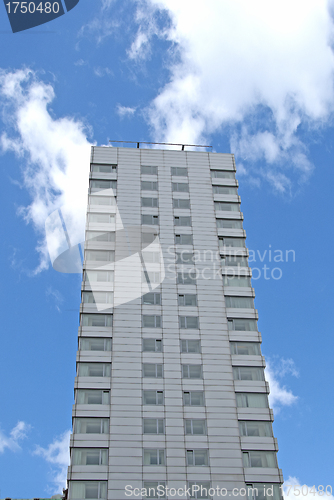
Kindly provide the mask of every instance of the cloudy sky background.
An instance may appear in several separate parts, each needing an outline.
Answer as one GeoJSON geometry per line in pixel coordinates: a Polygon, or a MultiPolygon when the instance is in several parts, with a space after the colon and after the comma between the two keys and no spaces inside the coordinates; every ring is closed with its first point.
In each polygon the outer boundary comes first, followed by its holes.
{"type": "Polygon", "coordinates": [[[2,239],[1,245],[3,332],[0,342],[0,498],[44,497],[62,490],[67,469],[80,293],[80,275],[58,275],[50,266],[44,227],[47,216],[61,206],[79,232],[87,197],[90,145],[108,145],[109,140],[142,140],[211,145],[216,152],[235,152],[248,246],[253,252],[254,281],[259,319],[275,417],[274,430],[280,446],[279,461],[287,484],[334,485],[332,466],[333,433],[331,420],[333,412],[333,328],[330,313],[333,300],[331,250],[333,241],[332,224],[334,73],[334,2],[322,0],[232,0],[208,0],[204,3],[187,0],[80,0],[79,5],[66,15],[43,26],[12,35],[4,6],[0,18],[0,35],[4,46],[0,61],[0,120],[2,239]],[[284,262],[274,262],[268,251],[282,250],[284,262]],[[285,261],[285,251],[294,250],[296,259],[285,261]]]}

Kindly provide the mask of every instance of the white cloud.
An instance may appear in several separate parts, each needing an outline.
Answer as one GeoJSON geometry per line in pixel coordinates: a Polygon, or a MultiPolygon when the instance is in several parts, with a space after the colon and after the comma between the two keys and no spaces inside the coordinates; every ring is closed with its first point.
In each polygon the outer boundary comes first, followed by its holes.
{"type": "Polygon", "coordinates": [[[113,72],[107,67],[101,67],[99,66],[94,68],[94,74],[99,77],[103,77],[107,75],[108,76],[112,76],[113,74],[113,72]]]}
{"type": "Polygon", "coordinates": [[[281,378],[288,374],[295,376],[295,377],[300,375],[295,367],[292,359],[282,359],[278,362],[272,362],[266,359],[265,377],[269,384],[270,389],[269,400],[270,405],[277,413],[281,408],[283,406],[290,406],[296,402],[298,398],[288,389],[280,384],[279,378],[281,378]]]}
{"type": "Polygon", "coordinates": [[[318,500],[326,498],[328,500],[334,500],[334,497],[330,488],[326,493],[326,485],[324,485],[325,489],[325,493],[319,494],[318,485],[314,489],[314,485],[309,486],[305,484],[303,486],[300,482],[296,477],[290,477],[284,482],[283,491],[283,495],[285,500],[295,500],[298,496],[298,500],[301,498],[304,500],[318,500]],[[318,489],[316,494],[315,489],[318,489]]]}
{"type": "MultiPolygon", "coordinates": [[[[0,102],[4,110],[3,119],[7,130],[1,134],[0,145],[4,152],[12,152],[21,160],[23,176],[23,185],[29,191],[32,201],[28,207],[21,207],[20,212],[27,223],[32,223],[40,238],[37,249],[40,254],[40,264],[34,272],[38,272],[49,267],[49,260],[45,237],[45,221],[50,213],[61,207],[69,232],[76,241],[83,241],[87,195],[90,149],[91,145],[86,138],[85,125],[81,122],[70,117],[54,118],[48,108],[55,96],[52,86],[41,81],[33,71],[26,69],[10,72],[0,70],[0,102]]],[[[53,243],[55,254],[60,245],[59,239],[55,238],[53,243]]]]}
{"type": "Polygon", "coordinates": [[[27,433],[30,431],[31,427],[30,425],[20,420],[15,427],[11,431],[9,436],[6,436],[0,429],[0,453],[3,453],[7,447],[10,451],[19,451],[21,448],[19,442],[27,437],[27,433]]]}
{"type": "Polygon", "coordinates": [[[152,8],[159,12],[168,11],[172,24],[161,31],[159,36],[171,42],[170,79],[154,100],[148,112],[149,120],[154,129],[156,141],[203,144],[212,133],[230,133],[232,148],[249,172],[254,168],[254,162],[263,162],[266,168],[257,172],[263,180],[270,182],[278,191],[285,192],[308,178],[313,168],[307,157],[307,148],[299,136],[300,125],[306,130],[315,130],[327,122],[334,109],[333,75],[334,58],[331,46],[334,32],[333,21],[328,8],[333,0],[271,0],[236,0],[232,1],[208,0],[202,9],[191,0],[138,0],[138,34],[129,51],[132,58],[149,54],[148,43],[152,43],[152,8]]]}
{"type": "Polygon", "coordinates": [[[136,108],[134,107],[128,107],[118,104],[116,108],[116,111],[118,115],[122,118],[128,116],[133,116],[136,110],[136,108]]]}
{"type": "Polygon", "coordinates": [[[53,286],[49,286],[46,291],[46,296],[52,298],[55,304],[55,308],[56,308],[59,313],[60,311],[60,307],[64,300],[64,298],[60,292],[52,287],[53,286]]]}
{"type": "Polygon", "coordinates": [[[69,446],[71,431],[67,431],[57,438],[46,448],[39,446],[37,446],[33,454],[43,457],[46,461],[54,466],[52,470],[52,481],[54,484],[54,493],[62,492],[62,488],[66,488],[67,468],[70,462],[69,446]]]}

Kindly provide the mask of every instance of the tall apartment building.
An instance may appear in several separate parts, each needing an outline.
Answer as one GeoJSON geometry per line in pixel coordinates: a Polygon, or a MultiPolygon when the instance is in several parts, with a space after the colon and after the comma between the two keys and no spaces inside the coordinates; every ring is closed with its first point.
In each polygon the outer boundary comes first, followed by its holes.
{"type": "Polygon", "coordinates": [[[280,500],[283,477],[276,460],[277,444],[272,432],[273,413],[268,404],[269,387],[264,378],[264,359],[261,353],[261,335],[257,327],[257,317],[246,245],[234,157],[230,154],[149,149],[92,147],[80,320],[70,465],[68,475],[69,498],[75,500],[167,498],[172,499],[233,497],[239,499],[280,500]]]}

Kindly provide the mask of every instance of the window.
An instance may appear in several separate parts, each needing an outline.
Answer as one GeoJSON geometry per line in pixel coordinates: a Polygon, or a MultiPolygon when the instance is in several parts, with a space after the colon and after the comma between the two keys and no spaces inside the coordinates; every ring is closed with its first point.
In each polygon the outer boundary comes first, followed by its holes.
{"type": "Polygon", "coordinates": [[[179,327],[182,329],[197,329],[199,328],[198,321],[198,317],[192,316],[179,316],[179,327]]]}
{"type": "Polygon", "coordinates": [[[218,228],[235,229],[243,229],[243,225],[242,220],[238,219],[239,220],[229,219],[217,219],[217,226],[218,228]]]}
{"type": "Polygon", "coordinates": [[[204,392],[202,391],[186,391],[183,393],[184,405],[187,406],[204,406],[204,392]]]}
{"type": "Polygon", "coordinates": [[[89,184],[91,191],[91,192],[104,190],[109,189],[116,189],[117,185],[117,181],[115,180],[95,180],[91,179],[89,184]]]}
{"type": "Polygon", "coordinates": [[[193,499],[197,499],[206,500],[212,498],[209,494],[209,491],[211,487],[211,485],[209,481],[201,481],[203,482],[195,481],[189,481],[187,486],[191,489],[190,494],[190,498],[193,499]]]}
{"type": "Polygon", "coordinates": [[[80,350],[89,351],[111,351],[112,349],[112,339],[110,338],[91,337],[80,337],[79,342],[80,350]]]}
{"type": "Polygon", "coordinates": [[[246,257],[238,256],[233,256],[229,255],[231,256],[221,256],[221,264],[222,266],[231,267],[246,267],[248,266],[247,259],[246,257]]]}
{"type": "Polygon", "coordinates": [[[263,368],[259,367],[252,367],[243,366],[239,367],[233,367],[233,372],[234,380],[251,381],[264,381],[264,373],[263,368]]]}
{"type": "Polygon", "coordinates": [[[116,203],[115,197],[113,196],[90,195],[89,197],[89,201],[90,205],[94,206],[96,205],[101,206],[99,205],[106,206],[114,206],[116,203]]]}
{"type": "Polygon", "coordinates": [[[253,298],[248,297],[244,297],[226,296],[225,299],[227,308],[254,308],[254,303],[253,298]]]}
{"type": "Polygon", "coordinates": [[[245,238],[239,238],[223,237],[219,237],[219,243],[220,247],[224,246],[225,247],[245,247],[245,238]]]}
{"type": "Polygon", "coordinates": [[[143,352],[162,352],[162,340],[160,339],[143,339],[143,352]]]}
{"type": "Polygon", "coordinates": [[[268,408],[268,398],[266,394],[258,393],[237,393],[236,395],[237,407],[244,408],[268,408]]]}
{"type": "Polygon", "coordinates": [[[84,279],[90,282],[94,282],[98,283],[105,282],[113,282],[114,275],[113,271],[92,270],[86,270],[84,274],[84,279]]]}
{"type": "Polygon", "coordinates": [[[144,418],[143,421],[143,433],[146,434],[164,434],[164,421],[163,419],[159,419],[153,418],[155,419],[149,418],[144,418]]]}
{"type": "Polygon", "coordinates": [[[214,178],[235,179],[235,175],[234,172],[230,171],[216,170],[211,170],[211,177],[214,178]]]}
{"type": "Polygon", "coordinates": [[[177,226],[191,226],[191,217],[189,216],[175,216],[174,219],[174,225],[177,226]]]}
{"type": "Polygon", "coordinates": [[[181,235],[175,235],[175,244],[192,245],[193,243],[193,236],[190,234],[183,234],[181,235]]]}
{"type": "Polygon", "coordinates": [[[172,182],[172,191],[175,192],[189,192],[189,185],[186,183],[178,183],[172,182]]]}
{"type": "Polygon", "coordinates": [[[163,449],[144,449],[144,465],[165,465],[165,450],[163,449]]]}
{"type": "Polygon", "coordinates": [[[111,173],[116,172],[117,168],[117,165],[113,164],[91,164],[91,172],[107,173],[111,173]]]}
{"type": "Polygon", "coordinates": [[[237,203],[219,202],[216,201],[214,202],[215,210],[220,211],[226,211],[239,212],[240,210],[240,205],[237,203]]]}
{"type": "Polygon", "coordinates": [[[113,215],[115,214],[101,213],[88,213],[87,220],[92,223],[114,223],[115,216],[113,215]]]}
{"type": "Polygon", "coordinates": [[[142,234],[142,248],[151,243],[157,238],[158,234],[157,232],[145,232],[145,228],[141,228],[143,229],[142,234]]]}
{"type": "Polygon", "coordinates": [[[197,449],[197,450],[186,450],[187,465],[190,466],[207,466],[208,464],[208,450],[197,449]]]}
{"type": "Polygon", "coordinates": [[[224,286],[235,287],[251,287],[251,281],[249,277],[231,276],[225,276],[227,275],[223,276],[223,280],[224,286]]]}
{"type": "Polygon", "coordinates": [[[158,225],[159,223],[159,217],[158,215],[142,214],[142,224],[149,225],[158,225]]]}
{"type": "Polygon", "coordinates": [[[188,174],[187,168],[181,167],[171,167],[171,175],[174,176],[187,176],[188,174]]]}
{"type": "Polygon", "coordinates": [[[277,467],[276,453],[267,451],[249,451],[247,452],[243,452],[243,463],[244,467],[277,467]]]}
{"type": "Polygon", "coordinates": [[[239,427],[241,436],[256,437],[272,437],[272,426],[270,422],[262,421],[239,421],[239,427]]]}
{"type": "Polygon", "coordinates": [[[86,241],[110,242],[114,242],[115,240],[115,232],[108,232],[90,231],[86,231],[86,241]]]}
{"type": "Polygon", "coordinates": [[[143,327],[150,328],[160,328],[161,326],[161,316],[155,315],[143,315],[143,327]]]}
{"type": "Polygon", "coordinates": [[[231,342],[230,345],[231,350],[231,354],[238,355],[261,355],[259,343],[253,342],[231,342]]]}
{"type": "Polygon", "coordinates": [[[144,294],[142,298],[142,302],[143,304],[152,305],[161,305],[161,294],[159,293],[155,293],[151,292],[151,293],[144,294]]]}
{"type": "Polygon", "coordinates": [[[79,404],[104,404],[102,405],[110,404],[110,392],[108,391],[96,389],[76,389],[76,403],[79,404]]]}
{"type": "Polygon", "coordinates": [[[181,306],[197,306],[197,296],[194,294],[179,294],[178,297],[178,305],[181,306]]]}
{"type": "Polygon", "coordinates": [[[174,198],[173,201],[173,208],[188,209],[190,208],[190,200],[188,199],[180,199],[174,198]]]}
{"type": "Polygon", "coordinates": [[[77,500],[75,499],[103,500],[107,500],[107,481],[69,481],[69,498],[77,500]]]}
{"type": "Polygon", "coordinates": [[[141,181],[141,189],[143,190],[150,191],[154,191],[158,190],[158,183],[154,181],[141,181]]]}
{"type": "Polygon", "coordinates": [[[144,377],[155,378],[162,378],[163,376],[163,365],[161,364],[147,363],[143,363],[143,375],[144,377]]]}
{"type": "Polygon", "coordinates": [[[142,252],[142,254],[145,264],[150,263],[158,263],[162,262],[162,257],[160,253],[161,252],[155,252],[144,249],[142,252]]]}
{"type": "Polygon", "coordinates": [[[186,251],[183,251],[175,253],[176,259],[176,263],[179,264],[192,264],[195,262],[194,258],[194,254],[191,252],[186,251]]]}
{"type": "Polygon", "coordinates": [[[146,493],[145,498],[150,499],[164,499],[166,498],[165,494],[166,482],[164,481],[144,481],[143,484],[144,489],[146,489],[146,493]]]}
{"type": "Polygon", "coordinates": [[[90,261],[109,262],[114,262],[115,251],[97,250],[86,250],[85,253],[85,257],[86,261],[90,261]]]}
{"type": "Polygon", "coordinates": [[[143,197],[141,198],[142,206],[143,207],[158,207],[158,198],[153,198],[143,197]]]}
{"type": "Polygon", "coordinates": [[[146,175],[157,175],[158,171],[158,167],[156,166],[146,166],[142,165],[141,168],[141,174],[146,175]]]}
{"type": "Polygon", "coordinates": [[[216,185],[214,185],[213,188],[213,194],[235,195],[239,194],[238,193],[238,191],[237,187],[231,187],[216,185]]]}
{"type": "Polygon", "coordinates": [[[180,284],[191,285],[196,283],[196,271],[195,269],[191,269],[193,270],[189,270],[180,272],[177,273],[177,283],[180,284]],[[194,272],[195,270],[195,274],[194,272]]]}
{"type": "Polygon", "coordinates": [[[109,315],[103,314],[81,314],[81,326],[98,327],[112,327],[112,316],[110,313],[109,315]]]}
{"type": "Polygon", "coordinates": [[[111,364],[109,363],[78,363],[78,376],[87,377],[110,377],[111,375],[111,364]]]}
{"type": "Polygon", "coordinates": [[[143,393],[143,404],[146,405],[163,405],[163,391],[149,390],[144,390],[143,393]]]}
{"type": "Polygon", "coordinates": [[[109,418],[88,418],[78,417],[74,419],[74,423],[73,427],[75,433],[84,434],[109,434],[109,418]]]}
{"type": "Polygon", "coordinates": [[[247,500],[281,500],[282,498],[280,486],[279,484],[265,483],[255,483],[251,484],[246,484],[248,496],[247,495],[247,500]]]}
{"type": "Polygon", "coordinates": [[[102,304],[112,304],[113,302],[113,292],[89,291],[85,291],[83,292],[82,293],[82,302],[86,304],[93,304],[97,303],[102,304]]]}
{"type": "Polygon", "coordinates": [[[206,435],[206,420],[204,419],[186,419],[185,422],[185,434],[188,435],[206,435]]]}
{"type": "Polygon", "coordinates": [[[181,340],[181,352],[184,353],[200,353],[200,340],[195,340],[187,339],[185,340],[181,340]]]}
{"type": "Polygon", "coordinates": [[[108,449],[88,448],[72,448],[72,465],[108,465],[108,449]]]}
{"type": "Polygon", "coordinates": [[[161,275],[159,271],[143,271],[142,276],[142,283],[147,283],[160,284],[161,282],[161,275]]]}
{"type": "Polygon", "coordinates": [[[228,322],[228,330],[245,331],[257,331],[257,324],[256,320],[250,319],[229,319],[228,322]]]}
{"type": "Polygon", "coordinates": [[[202,377],[202,366],[197,364],[197,365],[182,364],[182,378],[197,379],[201,379],[202,377]]]}

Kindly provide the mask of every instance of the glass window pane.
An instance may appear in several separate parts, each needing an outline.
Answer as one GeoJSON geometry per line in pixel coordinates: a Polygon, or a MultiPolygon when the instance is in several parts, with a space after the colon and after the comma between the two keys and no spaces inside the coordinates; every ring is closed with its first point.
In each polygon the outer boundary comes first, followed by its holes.
{"type": "Polygon", "coordinates": [[[187,168],[181,167],[171,167],[171,175],[176,176],[187,176],[188,173],[187,168]]]}
{"type": "Polygon", "coordinates": [[[230,345],[232,354],[241,355],[261,355],[259,343],[253,342],[231,342],[230,345]]]}
{"type": "Polygon", "coordinates": [[[115,180],[90,180],[90,181],[89,185],[92,192],[97,191],[109,189],[116,189],[117,185],[117,181],[115,180]]]}
{"type": "Polygon", "coordinates": [[[231,308],[254,308],[254,303],[253,298],[249,297],[236,297],[232,296],[234,297],[225,297],[226,303],[226,307],[231,308]]]}
{"type": "Polygon", "coordinates": [[[143,391],[143,401],[145,405],[162,405],[163,403],[163,391],[148,390],[144,390],[146,391],[143,391]]]}
{"type": "Polygon", "coordinates": [[[235,179],[235,175],[233,171],[215,170],[211,170],[211,177],[214,178],[235,179]]]}
{"type": "Polygon", "coordinates": [[[96,327],[111,327],[112,325],[112,315],[96,314],[81,314],[81,325],[83,326],[96,327]]]}
{"type": "Polygon", "coordinates": [[[86,241],[110,242],[115,242],[115,232],[110,232],[112,231],[107,232],[95,231],[86,231],[86,241]]]}
{"type": "Polygon", "coordinates": [[[192,340],[188,339],[190,340],[181,340],[181,352],[186,353],[199,353],[200,351],[200,341],[198,340],[192,340]]]}
{"type": "Polygon", "coordinates": [[[240,210],[240,205],[237,203],[219,202],[215,201],[214,204],[217,211],[239,212],[240,210]]]}
{"type": "Polygon", "coordinates": [[[172,186],[172,191],[177,192],[189,192],[189,185],[186,183],[174,183],[173,181],[172,186]]]}
{"type": "Polygon", "coordinates": [[[116,165],[109,164],[92,164],[91,167],[91,172],[111,173],[114,171],[116,171],[116,165]]]}
{"type": "MultiPolygon", "coordinates": [[[[221,256],[221,265],[225,267],[247,267],[248,265],[247,258],[245,257],[237,256],[233,255],[231,256],[221,256]]],[[[249,286],[251,285],[246,285],[249,286]]]]}
{"type": "Polygon", "coordinates": [[[175,199],[174,197],[173,202],[173,207],[176,208],[185,209],[189,209],[190,207],[190,200],[188,199],[175,199]]]}
{"type": "Polygon", "coordinates": [[[218,185],[214,185],[213,188],[213,194],[233,195],[237,195],[238,194],[238,190],[237,187],[223,186],[218,185]]]}
{"type": "Polygon", "coordinates": [[[92,270],[87,270],[85,273],[85,280],[86,280],[92,283],[95,282],[113,282],[113,278],[114,276],[113,271],[92,270]]]}
{"type": "Polygon", "coordinates": [[[224,286],[235,287],[251,287],[251,282],[249,277],[240,277],[224,276],[223,278],[224,284],[224,286]]]}
{"type": "Polygon", "coordinates": [[[158,167],[156,166],[146,166],[142,165],[141,168],[141,173],[144,175],[156,175],[158,172],[158,167]]]}
{"type": "Polygon", "coordinates": [[[217,226],[218,228],[237,229],[243,229],[243,227],[242,220],[238,219],[239,220],[231,219],[217,219],[217,226]]]}
{"type": "Polygon", "coordinates": [[[261,408],[268,408],[268,398],[266,394],[256,393],[237,393],[236,396],[237,405],[238,407],[261,408]]]}

